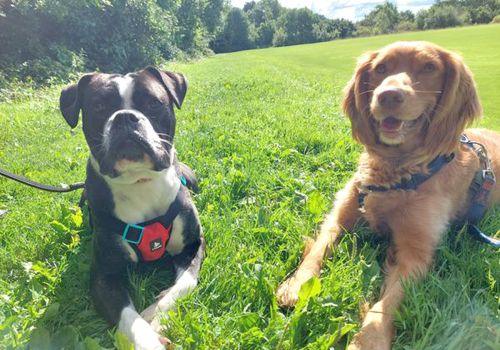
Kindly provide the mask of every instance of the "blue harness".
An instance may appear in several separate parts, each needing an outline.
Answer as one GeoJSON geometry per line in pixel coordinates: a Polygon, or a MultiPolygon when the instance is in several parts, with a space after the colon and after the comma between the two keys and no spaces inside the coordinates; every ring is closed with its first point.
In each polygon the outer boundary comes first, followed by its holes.
{"type": "MultiPolygon", "coordinates": [[[[480,230],[477,225],[486,212],[489,195],[494,186],[496,181],[486,149],[482,144],[472,141],[464,134],[460,137],[460,142],[468,147],[475,152],[480,161],[481,168],[476,173],[470,188],[470,193],[471,203],[466,215],[466,219],[468,226],[468,232],[476,239],[500,249],[500,240],[488,236],[480,230]]],[[[365,186],[361,189],[358,195],[358,203],[360,210],[363,210],[366,196],[371,192],[385,192],[394,190],[413,191],[443,168],[447,164],[453,160],[455,155],[453,153],[449,155],[441,155],[437,157],[428,164],[428,174],[418,173],[413,175],[409,178],[404,178],[399,182],[388,187],[384,186],[371,185],[365,186]]]]}

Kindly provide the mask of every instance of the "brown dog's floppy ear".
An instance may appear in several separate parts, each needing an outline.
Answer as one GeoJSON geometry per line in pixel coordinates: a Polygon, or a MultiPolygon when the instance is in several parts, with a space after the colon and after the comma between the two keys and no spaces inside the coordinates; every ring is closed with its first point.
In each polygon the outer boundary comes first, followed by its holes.
{"type": "Polygon", "coordinates": [[[149,66],[144,69],[154,76],[161,82],[172,99],[177,108],[180,108],[186,94],[187,88],[187,82],[184,76],[181,74],[168,71],[162,71],[153,66],[149,66]]]}
{"type": "Polygon", "coordinates": [[[368,71],[371,67],[372,62],[378,54],[377,52],[369,52],[360,57],[353,76],[347,85],[344,90],[344,98],[342,104],[343,111],[350,119],[352,127],[352,134],[354,139],[366,145],[372,144],[377,141],[369,122],[369,106],[371,95],[368,90],[369,90],[368,82],[369,78],[368,71]]]}
{"type": "Polygon", "coordinates": [[[81,92],[84,86],[89,83],[91,76],[92,78],[93,73],[84,75],[77,84],[73,84],[63,89],[60,95],[59,105],[61,113],[71,128],[75,128],[78,123],[81,106],[81,92]]]}
{"type": "Polygon", "coordinates": [[[432,154],[441,154],[453,152],[464,129],[474,121],[482,116],[482,110],[478,94],[472,74],[459,55],[443,50],[440,55],[445,67],[445,77],[440,98],[439,99],[434,114],[431,118],[425,142],[432,154]]]}

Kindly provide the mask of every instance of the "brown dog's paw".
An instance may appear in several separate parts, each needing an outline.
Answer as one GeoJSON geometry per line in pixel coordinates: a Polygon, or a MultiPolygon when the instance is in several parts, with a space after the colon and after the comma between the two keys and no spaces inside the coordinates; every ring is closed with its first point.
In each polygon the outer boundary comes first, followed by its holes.
{"type": "Polygon", "coordinates": [[[298,297],[301,285],[297,280],[294,275],[293,275],[280,285],[276,293],[277,301],[280,306],[289,308],[294,307],[298,300],[298,297]]]}
{"type": "Polygon", "coordinates": [[[297,302],[299,298],[299,293],[302,285],[313,277],[319,275],[308,268],[301,265],[298,270],[284,282],[279,286],[276,293],[278,304],[283,307],[287,307],[289,308],[294,307],[297,302]]]}
{"type": "Polygon", "coordinates": [[[386,334],[382,331],[377,331],[376,327],[364,326],[354,337],[346,350],[391,350],[391,341],[392,337],[386,334]]]}

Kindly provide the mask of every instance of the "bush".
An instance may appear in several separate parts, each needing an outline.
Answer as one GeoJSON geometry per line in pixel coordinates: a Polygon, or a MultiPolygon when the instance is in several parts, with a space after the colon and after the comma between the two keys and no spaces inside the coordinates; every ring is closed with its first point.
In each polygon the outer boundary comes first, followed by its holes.
{"type": "Polygon", "coordinates": [[[43,0],[0,0],[0,41],[2,45],[0,56],[1,85],[12,79],[32,80],[36,83],[44,84],[53,80],[65,80],[72,72],[87,70],[98,70],[122,73],[138,69],[150,64],[159,64],[180,55],[195,56],[208,51],[208,44],[218,24],[224,1],[220,0],[203,1],[199,0],[67,0],[63,1],[43,0]]]}
{"type": "Polygon", "coordinates": [[[494,17],[491,22],[492,24],[496,23],[500,23],[500,15],[498,15],[494,17]]]}
{"type": "Polygon", "coordinates": [[[417,28],[417,26],[415,22],[407,21],[400,21],[396,27],[396,32],[400,32],[415,31],[417,28]]]}
{"type": "Polygon", "coordinates": [[[420,11],[417,15],[417,27],[424,30],[428,29],[432,29],[452,27],[463,25],[469,22],[468,14],[464,9],[456,7],[449,5],[441,5],[437,6],[434,6],[427,10],[420,11]]]}
{"type": "Polygon", "coordinates": [[[372,30],[371,28],[365,26],[359,25],[358,25],[356,29],[356,36],[363,37],[369,36],[373,35],[372,30]]]}
{"type": "Polygon", "coordinates": [[[71,11],[58,19],[59,24],[67,33],[63,39],[64,44],[71,49],[77,51],[83,50],[87,58],[87,68],[118,72],[122,73],[128,71],[135,70],[149,64],[157,64],[166,59],[171,59],[176,54],[175,37],[176,18],[173,14],[160,8],[154,0],[117,0],[99,3],[97,0],[90,5],[78,0],[67,0],[65,4],[71,4],[71,11]]]}

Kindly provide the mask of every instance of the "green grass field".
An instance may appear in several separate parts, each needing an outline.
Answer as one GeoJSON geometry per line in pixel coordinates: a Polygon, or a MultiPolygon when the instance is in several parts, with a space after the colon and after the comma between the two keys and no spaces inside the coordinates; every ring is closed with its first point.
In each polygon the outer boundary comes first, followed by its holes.
{"type": "MultiPolygon", "coordinates": [[[[178,112],[176,143],[180,159],[193,167],[201,182],[201,193],[195,197],[208,243],[208,255],[203,266],[198,289],[182,300],[167,322],[166,334],[180,349],[342,349],[359,327],[361,305],[376,300],[382,279],[380,268],[385,246],[362,227],[345,236],[334,256],[324,267],[320,290],[313,290],[296,311],[279,310],[273,294],[279,282],[298,265],[303,245],[303,236],[312,236],[333,201],[334,195],[353,173],[361,148],[352,141],[347,120],[340,113],[341,90],[352,74],[356,58],[363,52],[397,40],[429,40],[462,53],[476,78],[486,115],[480,125],[500,131],[500,24],[357,39],[218,55],[193,64],[172,64],[167,67],[185,73],[191,84],[182,110],[178,112]]],[[[0,178],[0,208],[9,210],[0,220],[0,349],[87,349],[112,348],[117,340],[91,306],[88,290],[90,235],[87,213],[78,211],[79,194],[46,194],[0,178]]],[[[397,318],[397,334],[394,349],[470,350],[497,349],[500,341],[499,300],[500,258],[494,249],[471,239],[462,229],[450,230],[439,247],[432,271],[423,281],[407,286],[407,298],[397,318]]],[[[0,104],[0,166],[37,180],[54,184],[78,182],[84,179],[87,151],[80,125],[73,134],[58,112],[59,87],[29,93],[0,104]]],[[[144,277],[132,276],[135,287],[134,299],[139,308],[145,307],[172,277],[158,273],[144,277]]],[[[499,234],[500,210],[495,209],[486,217],[481,226],[486,232],[499,234]]]]}

